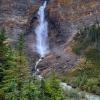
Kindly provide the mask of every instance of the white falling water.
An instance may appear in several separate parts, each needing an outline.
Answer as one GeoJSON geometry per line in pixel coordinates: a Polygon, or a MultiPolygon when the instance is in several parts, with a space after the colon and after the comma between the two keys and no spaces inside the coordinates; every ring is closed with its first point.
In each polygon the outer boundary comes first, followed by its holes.
{"type": "Polygon", "coordinates": [[[35,71],[37,71],[37,67],[38,65],[42,60],[42,58],[41,58],[36,62],[35,67],[35,71]]]}
{"type": "Polygon", "coordinates": [[[45,19],[45,8],[47,3],[46,0],[42,6],[41,5],[38,11],[38,25],[35,30],[36,36],[36,49],[37,53],[39,53],[41,57],[44,57],[49,51],[48,38],[48,24],[46,20],[45,19]]]}

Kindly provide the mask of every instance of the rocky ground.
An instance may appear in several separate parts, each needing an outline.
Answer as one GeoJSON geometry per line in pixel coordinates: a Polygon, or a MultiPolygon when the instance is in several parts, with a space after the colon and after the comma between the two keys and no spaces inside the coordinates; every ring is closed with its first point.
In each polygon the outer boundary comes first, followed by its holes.
{"type": "MultiPolygon", "coordinates": [[[[69,45],[69,41],[71,40],[73,36],[77,31],[80,28],[84,25],[90,25],[97,21],[96,20],[100,21],[100,0],[74,0],[76,1],[68,0],[49,0],[46,10],[46,21],[47,19],[49,25],[48,26],[50,48],[50,52],[43,60],[38,66],[39,68],[43,73],[44,74],[48,73],[53,68],[51,67],[55,67],[55,70],[60,73],[66,72],[68,68],[72,68],[75,64],[79,58],[76,54],[73,53],[69,45]]],[[[37,22],[37,11],[43,0],[32,0],[34,1],[28,0],[1,0],[0,3],[0,26],[4,26],[6,30],[8,37],[14,40],[18,39],[17,38],[17,34],[18,34],[22,32],[26,35],[25,36],[26,52],[28,56],[30,63],[30,67],[34,68],[35,62],[39,59],[39,55],[36,52],[34,47],[35,41],[34,29],[35,29],[37,22]]]]}

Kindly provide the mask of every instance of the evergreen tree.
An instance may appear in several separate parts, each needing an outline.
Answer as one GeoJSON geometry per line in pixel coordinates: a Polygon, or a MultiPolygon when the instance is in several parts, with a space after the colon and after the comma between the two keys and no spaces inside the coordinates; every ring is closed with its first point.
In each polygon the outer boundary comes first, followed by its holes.
{"type": "Polygon", "coordinates": [[[26,57],[25,58],[24,47],[24,38],[22,32],[20,35],[19,33],[18,40],[16,48],[17,46],[16,51],[17,49],[16,58],[17,65],[15,66],[17,66],[16,70],[17,68],[17,73],[16,73],[18,77],[17,82],[17,88],[19,92],[19,98],[21,95],[23,86],[25,79],[26,81],[29,75],[28,68],[29,70],[28,66],[28,63],[26,57]]]}
{"type": "Polygon", "coordinates": [[[5,90],[9,87],[6,87],[9,85],[5,85],[5,83],[7,84],[10,82],[7,82],[11,80],[10,79],[8,75],[6,75],[10,73],[8,73],[11,68],[12,70],[13,62],[13,55],[11,47],[8,42],[5,34],[5,30],[3,29],[1,29],[0,34],[0,86],[1,90],[0,91],[0,96],[4,94],[1,93],[5,91],[3,90],[5,90]]]}
{"type": "Polygon", "coordinates": [[[24,83],[28,76],[28,66],[27,68],[28,64],[26,58],[23,52],[23,49],[24,43],[22,35],[19,35],[17,45],[17,50],[15,50],[12,48],[7,49],[9,52],[6,53],[9,55],[9,61],[8,59],[8,55],[7,57],[7,61],[5,62],[6,66],[8,62],[10,66],[10,67],[5,70],[5,74],[4,78],[2,82],[1,89],[1,93],[3,93],[4,100],[5,99],[7,98],[9,100],[17,100],[17,99],[19,100],[23,98],[24,97],[23,94],[22,90],[23,86],[24,83]]]}
{"type": "Polygon", "coordinates": [[[6,66],[5,65],[7,62],[7,47],[5,43],[4,43],[6,40],[5,31],[6,30],[2,29],[0,31],[0,81],[1,83],[4,75],[4,70],[6,66]]]}
{"type": "Polygon", "coordinates": [[[35,79],[31,76],[29,74],[28,65],[27,60],[24,53],[24,41],[23,34],[21,34],[18,36],[18,40],[16,48],[16,50],[9,45],[7,44],[5,44],[6,38],[4,34],[4,30],[2,30],[2,32],[0,34],[0,53],[0,61],[1,59],[0,66],[1,67],[0,69],[2,69],[5,71],[3,72],[0,70],[3,73],[0,73],[2,80],[2,83],[0,83],[1,90],[0,91],[0,99],[1,97],[5,100],[65,100],[62,97],[62,89],[60,87],[60,82],[56,78],[55,72],[53,73],[51,78],[47,79],[43,79],[41,80],[35,79]],[[1,76],[4,74],[3,79],[1,76]]]}
{"type": "Polygon", "coordinates": [[[42,79],[40,83],[40,94],[39,98],[43,100],[46,100],[46,83],[44,79],[42,79]]]}
{"type": "Polygon", "coordinates": [[[36,80],[35,79],[35,83],[34,81],[32,76],[28,78],[24,84],[23,89],[24,96],[23,94],[23,96],[28,100],[39,100],[39,96],[40,92],[39,89],[40,81],[36,80]]]}
{"type": "Polygon", "coordinates": [[[63,92],[61,87],[60,86],[60,82],[57,78],[55,72],[53,72],[51,77],[47,79],[42,79],[41,81],[41,85],[39,90],[40,92],[40,96],[39,97],[40,99],[38,100],[64,100],[63,92]]]}
{"type": "Polygon", "coordinates": [[[13,56],[11,52],[12,52],[11,47],[7,41],[7,39],[5,34],[5,30],[3,29],[1,29],[0,32],[0,81],[2,84],[2,80],[4,76],[5,72],[5,70],[9,69],[12,63],[11,61],[13,58],[13,56]]]}
{"type": "Polygon", "coordinates": [[[52,96],[52,100],[63,100],[62,92],[63,94],[61,87],[60,86],[60,82],[57,78],[55,74],[54,72],[53,74],[50,80],[49,79],[50,83],[49,82],[51,90],[51,96],[52,94],[51,98],[52,96]]]}

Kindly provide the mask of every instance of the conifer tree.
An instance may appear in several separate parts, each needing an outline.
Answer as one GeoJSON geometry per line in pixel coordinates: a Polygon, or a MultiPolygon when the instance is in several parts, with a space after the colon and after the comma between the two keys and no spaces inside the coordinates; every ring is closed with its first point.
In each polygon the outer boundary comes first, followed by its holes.
{"type": "Polygon", "coordinates": [[[4,44],[5,39],[6,41],[5,30],[4,29],[0,29],[0,81],[1,83],[4,75],[4,73],[5,65],[7,61],[7,57],[6,56],[7,52],[7,48],[6,44],[4,44]]]}
{"type": "Polygon", "coordinates": [[[10,48],[8,49],[9,53],[7,53],[9,56],[9,61],[5,62],[6,66],[8,62],[10,65],[10,67],[9,68],[5,70],[5,74],[2,84],[2,89],[1,89],[4,93],[3,95],[4,99],[8,98],[9,100],[13,100],[22,99],[24,97],[23,94],[22,90],[23,86],[24,83],[27,78],[28,74],[28,69],[27,65],[28,66],[26,58],[23,52],[24,44],[23,38],[22,33],[20,36],[19,34],[17,45],[17,50],[14,50],[14,48],[10,48]]]}
{"type": "Polygon", "coordinates": [[[4,43],[6,39],[5,35],[4,34],[4,30],[2,30],[2,32],[0,34],[0,58],[1,62],[0,63],[0,67],[4,70],[3,74],[1,72],[0,75],[1,75],[0,78],[2,78],[1,76],[4,74],[5,74],[3,78],[2,80],[2,84],[0,83],[1,90],[0,91],[0,97],[1,97],[5,100],[65,100],[62,97],[62,89],[60,88],[60,84],[58,80],[56,78],[55,72],[53,72],[52,77],[48,79],[44,79],[40,80],[37,79],[34,81],[33,77],[29,75],[28,65],[27,60],[25,56],[24,49],[24,39],[23,34],[21,34],[18,36],[18,40],[16,48],[16,50],[9,45],[5,44],[4,43]]]}
{"type": "Polygon", "coordinates": [[[0,32],[0,89],[1,87],[0,92],[0,96],[4,94],[1,93],[6,91],[4,90],[7,90],[9,86],[9,81],[11,83],[10,79],[12,79],[9,77],[9,73],[12,73],[8,71],[11,69],[12,69],[13,63],[13,55],[11,47],[7,41],[7,38],[5,34],[5,30],[3,29],[1,29],[0,32]]]}
{"type": "Polygon", "coordinates": [[[24,38],[22,32],[20,35],[19,33],[17,45],[16,47],[18,48],[16,48],[17,52],[16,57],[18,58],[16,59],[17,65],[17,74],[18,78],[17,83],[17,88],[19,91],[19,95],[22,93],[20,92],[23,87],[23,84],[26,79],[27,79],[29,71],[28,73],[28,65],[27,60],[25,56],[24,49],[24,38]]]}
{"type": "Polygon", "coordinates": [[[4,28],[0,30],[0,81],[1,83],[4,75],[4,71],[10,68],[11,64],[12,64],[11,60],[14,58],[12,58],[12,54],[11,51],[12,53],[11,47],[7,41],[7,37],[6,37],[4,28]]]}
{"type": "Polygon", "coordinates": [[[57,78],[55,73],[53,73],[53,74],[50,80],[49,79],[50,83],[49,82],[51,90],[51,96],[52,94],[51,98],[52,96],[52,100],[63,100],[62,91],[62,90],[60,86],[60,82],[57,78]]]}
{"type": "Polygon", "coordinates": [[[46,83],[44,79],[42,79],[40,83],[40,94],[39,98],[43,99],[41,100],[46,100],[46,83]]]}
{"type": "Polygon", "coordinates": [[[53,72],[50,78],[46,79],[42,79],[41,81],[41,85],[39,90],[40,92],[40,96],[39,97],[41,98],[38,100],[42,100],[40,99],[44,100],[64,100],[64,98],[62,94],[63,94],[63,92],[60,86],[60,82],[57,78],[55,72],[53,72]]]}

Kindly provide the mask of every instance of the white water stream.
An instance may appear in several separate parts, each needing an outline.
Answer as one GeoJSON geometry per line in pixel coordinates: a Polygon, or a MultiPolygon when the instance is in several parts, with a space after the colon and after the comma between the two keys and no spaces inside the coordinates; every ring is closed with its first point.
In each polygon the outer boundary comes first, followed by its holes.
{"type": "MultiPolygon", "coordinates": [[[[65,92],[68,91],[66,92],[76,91],[79,96],[82,96],[84,93],[84,98],[86,98],[81,100],[100,100],[100,97],[96,95],[94,95],[90,93],[88,93],[84,91],[79,91],[76,89],[72,88],[72,86],[68,85],[66,84],[68,83],[61,82],[60,85],[64,90],[65,92]]],[[[72,100],[74,100],[73,98],[72,100]]]]}
{"type": "Polygon", "coordinates": [[[36,36],[36,49],[37,53],[39,53],[41,57],[43,57],[47,54],[49,53],[49,49],[48,38],[48,24],[45,18],[45,10],[47,2],[45,1],[42,6],[41,5],[38,11],[38,25],[35,30],[36,36]]]}

